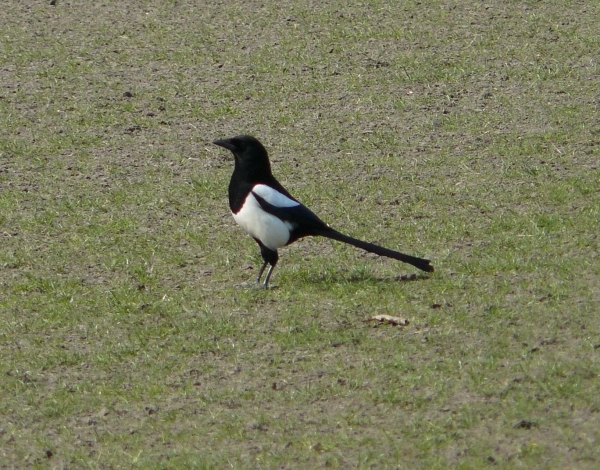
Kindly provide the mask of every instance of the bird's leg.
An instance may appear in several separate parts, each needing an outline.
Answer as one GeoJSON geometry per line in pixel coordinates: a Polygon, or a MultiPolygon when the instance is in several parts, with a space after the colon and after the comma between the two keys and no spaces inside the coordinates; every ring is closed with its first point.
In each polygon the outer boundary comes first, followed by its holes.
{"type": "Polygon", "coordinates": [[[274,250],[268,248],[263,245],[257,240],[260,246],[261,250],[261,255],[264,261],[259,273],[257,283],[259,283],[262,275],[267,264],[271,264],[267,274],[262,287],[267,288],[273,270],[278,261],[278,251],[274,250]]]}
{"type": "MultiPolygon", "coordinates": [[[[269,262],[265,261],[264,262],[262,265],[262,266],[259,271],[258,277],[256,281],[257,284],[260,284],[260,280],[265,269],[268,263],[269,262]]],[[[270,272],[272,270],[269,270],[269,274],[270,272]]]]}
{"type": "Polygon", "coordinates": [[[270,279],[272,273],[275,266],[273,265],[271,265],[267,273],[265,280],[264,285],[263,285],[265,289],[268,288],[268,283],[270,279]]]}

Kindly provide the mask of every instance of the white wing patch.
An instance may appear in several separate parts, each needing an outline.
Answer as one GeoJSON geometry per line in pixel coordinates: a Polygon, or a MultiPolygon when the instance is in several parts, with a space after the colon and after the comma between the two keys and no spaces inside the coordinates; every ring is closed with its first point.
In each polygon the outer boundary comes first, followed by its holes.
{"type": "Polygon", "coordinates": [[[300,203],[291,199],[283,194],[272,188],[263,184],[259,184],[253,187],[252,192],[264,199],[265,201],[274,206],[279,207],[292,207],[300,205],[300,203]]]}

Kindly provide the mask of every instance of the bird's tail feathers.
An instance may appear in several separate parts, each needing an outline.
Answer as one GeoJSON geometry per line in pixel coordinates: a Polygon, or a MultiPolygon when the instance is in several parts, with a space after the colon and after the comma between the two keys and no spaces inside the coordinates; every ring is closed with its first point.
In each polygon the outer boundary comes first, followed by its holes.
{"type": "Polygon", "coordinates": [[[315,235],[321,236],[343,242],[354,246],[375,254],[395,259],[412,265],[421,270],[428,272],[433,272],[434,268],[430,264],[430,260],[416,257],[392,250],[345,235],[333,229],[326,230],[319,230],[315,232],[315,235]]]}

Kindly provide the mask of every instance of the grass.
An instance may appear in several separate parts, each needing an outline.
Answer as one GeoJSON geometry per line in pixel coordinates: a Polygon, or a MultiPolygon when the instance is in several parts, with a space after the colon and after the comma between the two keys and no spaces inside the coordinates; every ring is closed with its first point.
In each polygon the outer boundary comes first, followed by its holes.
{"type": "Polygon", "coordinates": [[[0,323],[0,460],[5,468],[460,468],[598,468],[600,341],[598,310],[600,200],[597,7],[590,4],[536,3],[363,2],[314,4],[293,2],[198,5],[187,1],[90,4],[57,0],[57,4],[27,2],[6,6],[0,25],[0,323]],[[225,199],[232,159],[209,142],[240,133],[255,133],[269,149],[276,175],[290,191],[341,232],[434,260],[434,275],[411,277],[412,268],[325,240],[305,240],[283,251],[272,281],[278,288],[264,292],[239,286],[255,277],[260,261],[255,243],[234,225],[225,199]],[[408,318],[406,327],[377,326],[365,320],[382,313],[408,318]]]}

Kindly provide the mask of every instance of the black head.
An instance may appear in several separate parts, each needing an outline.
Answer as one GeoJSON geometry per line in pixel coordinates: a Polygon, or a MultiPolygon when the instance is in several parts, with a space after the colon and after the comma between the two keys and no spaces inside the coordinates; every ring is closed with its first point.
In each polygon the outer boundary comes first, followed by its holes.
{"type": "Polygon", "coordinates": [[[247,135],[242,135],[226,139],[219,139],[212,142],[215,144],[231,151],[236,158],[251,158],[263,155],[267,155],[266,149],[264,147],[257,138],[247,135]]]}
{"type": "Polygon", "coordinates": [[[237,171],[241,171],[249,178],[255,178],[265,177],[271,174],[270,165],[267,152],[263,145],[254,137],[247,135],[241,135],[232,138],[215,140],[213,143],[231,151],[235,158],[235,167],[237,171]]]}

